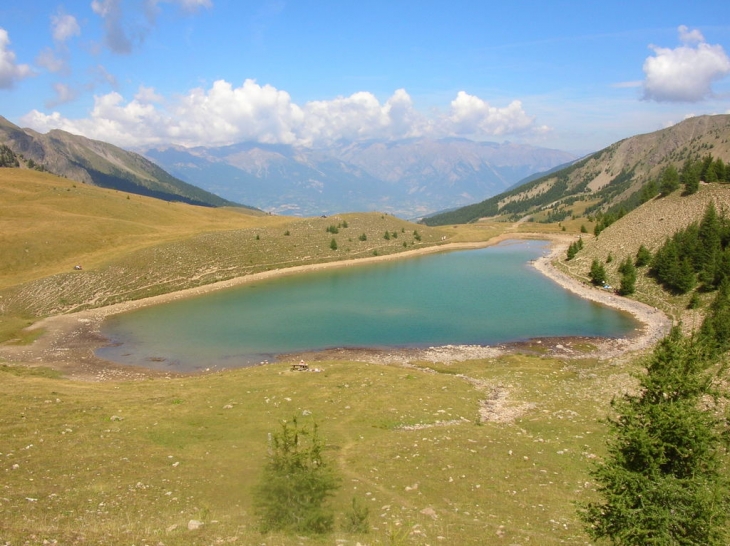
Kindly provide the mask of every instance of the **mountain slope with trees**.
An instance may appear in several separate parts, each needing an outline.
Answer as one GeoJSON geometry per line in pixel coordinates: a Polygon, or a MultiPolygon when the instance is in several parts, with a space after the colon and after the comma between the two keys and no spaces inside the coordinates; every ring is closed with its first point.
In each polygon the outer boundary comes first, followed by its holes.
{"type": "Polygon", "coordinates": [[[559,171],[544,176],[484,201],[425,219],[424,224],[441,225],[473,222],[483,218],[502,218],[512,220],[528,217],[534,221],[556,222],[577,217],[585,217],[605,225],[604,217],[615,219],[660,193],[666,194],[684,184],[689,194],[696,188],[700,179],[709,182],[730,181],[730,170],[726,167],[730,159],[730,115],[716,115],[691,118],[667,129],[622,140],[559,171]]]}

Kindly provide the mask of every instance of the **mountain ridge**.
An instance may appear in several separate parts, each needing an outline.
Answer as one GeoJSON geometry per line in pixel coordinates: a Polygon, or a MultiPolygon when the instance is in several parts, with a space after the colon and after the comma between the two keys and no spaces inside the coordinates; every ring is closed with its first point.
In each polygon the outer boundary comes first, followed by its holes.
{"type": "Polygon", "coordinates": [[[159,146],[140,150],[143,154],[179,178],[234,200],[249,196],[247,202],[274,213],[327,214],[349,210],[378,210],[413,219],[438,210],[461,206],[483,196],[491,195],[533,173],[547,170],[575,158],[567,152],[510,143],[476,142],[465,139],[435,139],[413,138],[396,141],[372,140],[358,142],[341,142],[329,148],[311,148],[247,142],[221,147],[184,148],[177,146],[159,146]]]}
{"type": "Polygon", "coordinates": [[[178,201],[201,206],[241,206],[174,177],[152,162],[137,153],[124,150],[111,144],[55,129],[43,134],[31,129],[22,129],[0,116],[0,142],[24,159],[26,164],[78,182],[157,198],[168,201],[178,201]]]}
{"type": "Polygon", "coordinates": [[[490,217],[514,220],[529,217],[536,221],[559,221],[566,218],[617,213],[631,210],[640,204],[644,198],[642,191],[652,182],[657,183],[665,167],[674,166],[678,171],[687,161],[699,161],[709,155],[725,161],[730,160],[730,114],[701,116],[688,119],[668,128],[623,139],[560,170],[552,172],[488,199],[443,214],[431,216],[423,221],[429,225],[443,225],[453,223],[467,223],[490,217]]]}

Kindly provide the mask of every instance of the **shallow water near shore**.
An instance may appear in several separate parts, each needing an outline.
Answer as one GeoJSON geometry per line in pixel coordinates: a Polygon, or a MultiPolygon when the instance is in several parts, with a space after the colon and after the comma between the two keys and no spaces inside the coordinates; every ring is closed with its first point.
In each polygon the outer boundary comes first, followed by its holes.
{"type": "Polygon", "coordinates": [[[274,360],[278,354],[338,348],[419,348],[444,345],[492,345],[542,337],[624,337],[639,325],[630,315],[583,299],[567,291],[537,272],[528,263],[547,251],[548,243],[541,241],[509,241],[496,246],[474,250],[453,251],[379,263],[273,278],[197,297],[146,308],[109,318],[101,330],[113,343],[97,351],[97,356],[120,363],[181,372],[246,366],[274,360]]]}

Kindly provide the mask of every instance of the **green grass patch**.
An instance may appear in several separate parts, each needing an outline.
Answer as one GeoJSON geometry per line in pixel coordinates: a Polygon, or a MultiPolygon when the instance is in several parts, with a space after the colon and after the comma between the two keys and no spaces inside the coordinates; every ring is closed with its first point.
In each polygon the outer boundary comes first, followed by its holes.
{"type": "Polygon", "coordinates": [[[9,374],[20,377],[39,377],[51,379],[63,379],[63,374],[57,370],[43,366],[35,367],[20,365],[12,365],[2,364],[0,367],[0,373],[9,374]]]}
{"type": "Polygon", "coordinates": [[[6,343],[20,345],[26,345],[31,343],[41,336],[45,330],[39,328],[29,330],[25,329],[34,323],[26,318],[0,314],[0,343],[6,343]]]}
{"type": "Polygon", "coordinates": [[[306,539],[311,544],[330,544],[337,539],[370,544],[389,544],[401,532],[406,544],[480,544],[502,541],[506,543],[585,544],[586,538],[576,519],[573,502],[593,495],[586,474],[590,460],[602,451],[603,418],[611,397],[627,375],[612,365],[589,361],[577,363],[523,355],[465,362],[450,366],[424,365],[424,370],[351,362],[321,362],[322,373],[291,373],[286,363],[191,377],[124,382],[88,383],[45,377],[35,368],[23,373],[9,366],[0,367],[0,430],[4,486],[0,507],[0,536],[12,543],[36,536],[38,540],[116,544],[162,543],[172,545],[225,543],[244,544],[299,544],[301,539],[280,534],[261,535],[252,511],[251,493],[265,463],[268,433],[278,430],[280,421],[296,416],[304,423],[318,422],[326,454],[343,480],[334,500],[337,529],[328,537],[306,539]],[[358,536],[351,526],[353,497],[369,514],[370,533],[358,536]],[[514,418],[480,423],[480,411],[489,400],[496,414],[514,418]],[[203,521],[201,529],[188,531],[189,520],[203,521]]]}

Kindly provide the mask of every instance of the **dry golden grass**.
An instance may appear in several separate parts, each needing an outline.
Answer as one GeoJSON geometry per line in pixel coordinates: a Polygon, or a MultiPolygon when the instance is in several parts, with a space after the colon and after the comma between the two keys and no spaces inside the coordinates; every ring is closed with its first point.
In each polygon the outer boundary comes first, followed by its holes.
{"type": "Polygon", "coordinates": [[[161,201],[156,199],[86,185],[47,174],[25,169],[0,169],[0,200],[3,212],[0,218],[0,243],[3,259],[0,263],[0,288],[66,271],[78,264],[93,267],[140,249],[206,232],[283,224],[286,218],[254,214],[244,209],[215,209],[161,201]]]}

